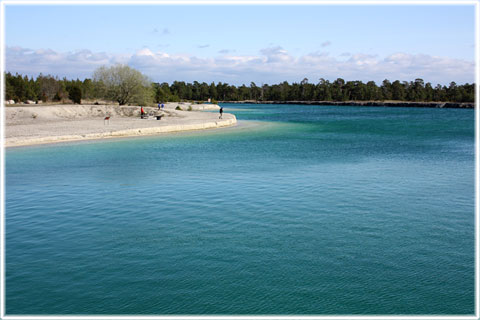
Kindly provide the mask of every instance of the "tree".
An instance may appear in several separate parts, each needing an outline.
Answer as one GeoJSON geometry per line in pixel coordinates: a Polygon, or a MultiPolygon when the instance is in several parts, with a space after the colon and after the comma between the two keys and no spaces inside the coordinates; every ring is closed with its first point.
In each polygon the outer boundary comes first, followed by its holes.
{"type": "Polygon", "coordinates": [[[383,80],[381,88],[382,95],[384,100],[391,100],[392,98],[392,86],[390,81],[386,79],[384,80],[383,80]]]}
{"type": "Polygon", "coordinates": [[[153,82],[152,87],[154,91],[155,102],[158,103],[166,101],[166,95],[159,83],[154,83],[153,82]]]}
{"type": "Polygon", "coordinates": [[[62,79],[49,75],[39,75],[36,79],[17,74],[5,73],[5,99],[18,101],[34,100],[68,102],[68,97],[78,103],[83,99],[117,100],[121,104],[132,103],[147,105],[154,101],[161,102],[168,101],[175,102],[194,99],[198,101],[204,101],[208,99],[229,101],[248,100],[266,101],[270,100],[281,101],[322,101],[369,100],[376,101],[386,99],[400,101],[434,101],[475,102],[475,84],[457,84],[453,82],[446,86],[438,85],[434,86],[420,78],[409,82],[396,80],[392,82],[385,79],[379,87],[373,80],[366,83],[359,81],[345,81],[341,77],[330,83],[327,79],[320,78],[318,84],[309,83],[307,77],[299,82],[288,83],[287,81],[272,85],[264,84],[258,86],[253,82],[248,85],[234,86],[227,83],[209,84],[202,82],[186,83],[182,81],[176,81],[171,84],[165,82],[148,85],[148,80],[139,72],[124,66],[116,66],[108,69],[104,67],[97,71],[97,79],[74,80],[62,79]],[[115,90],[128,89],[127,85],[135,79],[140,83],[128,95],[127,100],[114,96],[115,90]],[[75,87],[81,90],[80,99],[76,97],[75,87]],[[123,82],[122,75],[134,75],[123,82]]]}
{"type": "Polygon", "coordinates": [[[424,80],[420,78],[416,78],[414,84],[413,83],[415,94],[415,101],[424,101],[426,97],[426,94],[424,84],[424,80]]]}
{"type": "Polygon", "coordinates": [[[93,83],[91,79],[85,79],[81,84],[82,95],[85,99],[89,99],[93,98],[94,95],[93,90],[94,92],[94,87],[93,83]]]}
{"type": "Polygon", "coordinates": [[[37,78],[38,86],[39,84],[42,100],[48,101],[46,100],[52,100],[58,92],[60,87],[60,86],[57,79],[50,75],[44,76],[41,73],[37,78]]]}
{"type": "Polygon", "coordinates": [[[392,83],[392,99],[395,100],[404,100],[405,98],[405,93],[404,86],[400,83],[401,82],[397,80],[392,83]]]}
{"type": "Polygon", "coordinates": [[[16,95],[15,94],[15,88],[14,77],[8,71],[5,76],[5,96],[6,100],[11,100],[15,99],[16,95]]]}
{"type": "Polygon", "coordinates": [[[250,85],[250,89],[251,95],[250,99],[257,100],[259,99],[261,90],[260,88],[256,86],[255,82],[251,82],[250,85]]]}
{"type": "Polygon", "coordinates": [[[368,100],[377,100],[379,94],[377,90],[378,87],[376,85],[374,81],[370,81],[368,82],[367,82],[365,90],[365,99],[368,100]]]}
{"type": "Polygon", "coordinates": [[[81,104],[82,93],[82,89],[77,85],[70,87],[69,95],[69,99],[70,99],[76,104],[81,104]]]}
{"type": "Polygon", "coordinates": [[[218,99],[217,90],[217,89],[214,82],[212,82],[209,87],[209,96],[213,99],[217,100],[218,99]]]}
{"type": "Polygon", "coordinates": [[[143,104],[151,99],[152,93],[150,82],[147,77],[138,71],[125,65],[118,64],[108,68],[104,66],[97,69],[94,73],[94,81],[102,83],[105,87],[106,98],[116,101],[121,105],[124,105],[128,103],[139,103],[143,104]]]}

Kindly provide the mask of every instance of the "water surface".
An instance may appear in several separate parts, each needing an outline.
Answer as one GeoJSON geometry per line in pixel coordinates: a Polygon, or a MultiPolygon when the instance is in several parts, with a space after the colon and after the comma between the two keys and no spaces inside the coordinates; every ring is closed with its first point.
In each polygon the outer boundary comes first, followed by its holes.
{"type": "Polygon", "coordinates": [[[137,138],[8,149],[6,156],[6,313],[10,314],[474,314],[474,110],[405,108],[261,105],[224,105],[226,113],[231,108],[239,120],[257,120],[227,129],[137,138]]]}

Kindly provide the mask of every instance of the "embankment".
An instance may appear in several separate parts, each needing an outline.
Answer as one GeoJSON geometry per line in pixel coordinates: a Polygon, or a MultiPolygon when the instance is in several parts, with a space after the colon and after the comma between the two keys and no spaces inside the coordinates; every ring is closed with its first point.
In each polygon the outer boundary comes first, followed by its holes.
{"type": "Polygon", "coordinates": [[[140,106],[84,105],[62,105],[50,106],[40,105],[42,106],[14,107],[5,107],[5,146],[19,146],[69,141],[160,134],[170,132],[207,129],[235,125],[237,121],[235,115],[224,113],[222,119],[219,119],[218,113],[208,112],[174,110],[175,106],[167,106],[162,110],[150,107],[143,108],[147,114],[146,119],[140,119],[140,106]],[[157,116],[162,118],[157,121],[157,116]],[[110,117],[106,121],[105,117],[110,117]]]}

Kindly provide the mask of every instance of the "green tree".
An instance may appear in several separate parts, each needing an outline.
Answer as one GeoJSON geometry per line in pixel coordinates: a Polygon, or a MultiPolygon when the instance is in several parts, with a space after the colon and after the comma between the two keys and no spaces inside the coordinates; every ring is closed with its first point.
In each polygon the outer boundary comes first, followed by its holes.
{"type": "Polygon", "coordinates": [[[405,93],[404,86],[400,83],[401,82],[397,80],[392,83],[392,99],[395,100],[404,100],[405,98],[405,93]]]}
{"type": "Polygon", "coordinates": [[[72,86],[71,85],[69,92],[69,99],[70,99],[76,104],[81,104],[82,94],[82,90],[80,86],[76,85],[72,86]]]}
{"type": "Polygon", "coordinates": [[[385,79],[382,83],[381,89],[383,100],[391,100],[392,98],[392,86],[389,80],[385,79]]]}
{"type": "Polygon", "coordinates": [[[413,85],[415,94],[414,95],[414,100],[417,101],[423,101],[425,100],[427,95],[426,94],[424,84],[424,80],[419,78],[417,78],[414,83],[413,85]]]}
{"type": "Polygon", "coordinates": [[[218,100],[218,97],[217,90],[216,86],[214,82],[212,82],[209,87],[209,97],[212,99],[218,100]]]}
{"type": "Polygon", "coordinates": [[[86,79],[81,83],[82,97],[86,99],[90,99],[94,98],[94,85],[91,79],[86,79]]]}
{"type": "Polygon", "coordinates": [[[11,74],[10,72],[9,72],[5,74],[5,96],[6,100],[14,100],[15,98],[15,87],[14,78],[11,74]]]}
{"type": "Polygon", "coordinates": [[[256,86],[255,82],[251,82],[250,85],[250,92],[251,94],[250,99],[257,100],[260,98],[261,90],[260,88],[256,86]]]}
{"type": "Polygon", "coordinates": [[[452,81],[447,89],[447,97],[448,101],[458,101],[462,98],[461,97],[459,93],[458,87],[456,83],[452,81]]]}
{"type": "Polygon", "coordinates": [[[154,93],[155,102],[158,103],[163,102],[167,100],[167,96],[166,96],[165,92],[159,83],[153,83],[152,86],[154,93]]]}
{"type": "Polygon", "coordinates": [[[117,101],[121,106],[129,103],[134,103],[143,104],[150,103],[153,98],[150,83],[147,77],[138,71],[125,65],[118,64],[108,68],[104,66],[97,69],[94,73],[93,79],[97,82],[101,82],[105,87],[105,98],[117,101]]]}

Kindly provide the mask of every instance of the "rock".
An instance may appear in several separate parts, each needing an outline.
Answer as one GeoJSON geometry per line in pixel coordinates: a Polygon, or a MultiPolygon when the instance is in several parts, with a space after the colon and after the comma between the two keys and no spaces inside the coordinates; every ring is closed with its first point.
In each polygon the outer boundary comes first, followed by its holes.
{"type": "Polygon", "coordinates": [[[8,100],[4,102],[7,104],[15,104],[15,101],[13,100],[8,100]]]}
{"type": "Polygon", "coordinates": [[[24,103],[27,104],[35,104],[35,101],[29,100],[28,100],[24,103]]]}

